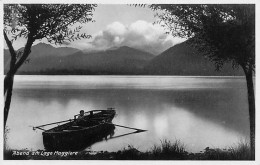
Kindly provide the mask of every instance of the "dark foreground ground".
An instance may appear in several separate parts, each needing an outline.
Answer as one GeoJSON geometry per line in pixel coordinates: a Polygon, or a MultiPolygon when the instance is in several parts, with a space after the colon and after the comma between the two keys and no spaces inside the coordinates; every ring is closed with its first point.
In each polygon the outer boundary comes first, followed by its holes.
{"type": "Polygon", "coordinates": [[[149,151],[141,152],[137,149],[130,145],[122,150],[115,152],[100,151],[100,152],[87,151],[73,152],[60,152],[56,151],[52,152],[48,152],[43,150],[32,151],[28,150],[14,150],[8,149],[4,151],[4,159],[7,160],[250,160],[250,148],[248,143],[239,143],[234,147],[230,147],[227,149],[217,149],[219,148],[212,149],[208,147],[203,151],[199,153],[188,153],[185,149],[184,145],[177,141],[173,143],[166,140],[161,142],[161,145],[152,147],[149,151]]]}

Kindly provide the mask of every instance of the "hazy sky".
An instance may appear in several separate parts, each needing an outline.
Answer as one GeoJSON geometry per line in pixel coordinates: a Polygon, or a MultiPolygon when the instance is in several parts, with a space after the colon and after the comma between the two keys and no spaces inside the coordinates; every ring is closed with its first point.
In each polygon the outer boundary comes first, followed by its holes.
{"type": "MultiPolygon", "coordinates": [[[[86,51],[105,50],[110,48],[123,46],[127,46],[147,51],[154,54],[158,54],[179,42],[183,41],[183,39],[175,38],[169,35],[165,35],[165,30],[159,25],[153,25],[153,23],[156,19],[152,10],[148,8],[130,6],[125,4],[115,4],[107,5],[109,4],[98,5],[98,6],[94,12],[94,23],[88,23],[83,25],[82,32],[92,35],[92,39],[86,39],[73,42],[66,42],[64,45],[77,48],[86,51]]],[[[14,43],[15,50],[24,46],[25,42],[23,38],[14,43]]],[[[44,40],[36,41],[35,44],[42,42],[47,42],[44,40]]]]}

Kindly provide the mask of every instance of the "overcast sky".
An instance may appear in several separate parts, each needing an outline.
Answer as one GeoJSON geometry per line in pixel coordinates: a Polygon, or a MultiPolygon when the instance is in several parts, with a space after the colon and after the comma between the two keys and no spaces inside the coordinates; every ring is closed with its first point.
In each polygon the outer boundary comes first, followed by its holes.
{"type": "MultiPolygon", "coordinates": [[[[157,19],[154,16],[154,12],[148,8],[129,6],[125,4],[116,4],[112,5],[104,4],[98,6],[94,12],[94,23],[88,23],[83,25],[82,32],[92,35],[92,39],[86,39],[68,43],[67,42],[62,46],[74,47],[82,50],[88,52],[88,51],[105,50],[111,48],[123,46],[127,46],[135,48],[146,51],[152,53],[156,55],[162,52],[177,43],[184,41],[184,39],[174,38],[170,35],[166,35],[164,30],[159,24],[153,25],[153,22],[157,19]]],[[[23,38],[14,43],[15,50],[24,46],[25,42],[23,38]]],[[[35,44],[42,42],[47,42],[44,40],[36,41],[35,44]]]]}

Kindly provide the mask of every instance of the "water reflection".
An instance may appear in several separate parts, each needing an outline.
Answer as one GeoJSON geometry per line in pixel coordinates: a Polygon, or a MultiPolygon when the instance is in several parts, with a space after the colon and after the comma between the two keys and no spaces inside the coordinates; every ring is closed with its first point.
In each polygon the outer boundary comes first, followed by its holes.
{"type": "MultiPolygon", "coordinates": [[[[95,76],[90,78],[77,76],[72,79],[62,77],[60,81],[49,78],[48,81],[44,79],[37,80],[40,84],[35,85],[35,80],[29,81],[27,76],[26,81],[16,82],[12,101],[10,114],[7,125],[11,130],[9,137],[9,146],[13,148],[28,148],[39,149],[43,148],[42,141],[41,132],[34,133],[28,125],[40,125],[46,123],[69,119],[81,109],[89,110],[94,109],[103,109],[109,107],[116,107],[118,114],[113,123],[144,129],[149,131],[139,134],[133,134],[110,140],[107,142],[100,142],[90,147],[94,150],[104,150],[115,151],[131,144],[144,151],[157,144],[163,139],[173,140],[179,139],[186,144],[190,151],[199,151],[208,146],[224,147],[233,144],[241,138],[246,138],[249,133],[249,126],[245,82],[241,79],[223,78],[202,78],[150,77],[110,77],[95,76]]],[[[115,136],[130,133],[129,130],[122,128],[115,128],[115,136]]]]}

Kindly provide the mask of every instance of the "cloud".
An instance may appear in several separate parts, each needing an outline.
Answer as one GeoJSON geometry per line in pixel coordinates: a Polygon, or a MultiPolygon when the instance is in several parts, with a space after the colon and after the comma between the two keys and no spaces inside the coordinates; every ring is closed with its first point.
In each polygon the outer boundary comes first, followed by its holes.
{"type": "Polygon", "coordinates": [[[172,46],[185,40],[178,38],[174,38],[171,36],[166,34],[163,28],[159,25],[154,25],[145,21],[140,20],[133,23],[128,26],[126,26],[119,22],[114,22],[110,24],[102,31],[101,31],[94,36],[92,42],[85,43],[81,43],[80,47],[84,47],[84,51],[91,51],[106,50],[114,47],[127,46],[145,51],[152,53],[156,55],[162,52],[172,46]]]}

